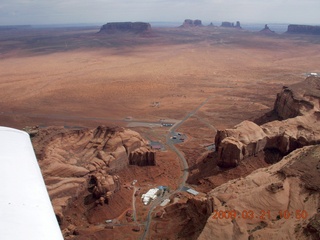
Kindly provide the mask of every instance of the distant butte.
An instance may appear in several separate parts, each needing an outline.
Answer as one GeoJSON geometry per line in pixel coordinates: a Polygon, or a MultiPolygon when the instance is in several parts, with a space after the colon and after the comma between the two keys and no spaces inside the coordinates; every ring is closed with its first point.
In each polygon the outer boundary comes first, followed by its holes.
{"type": "Polygon", "coordinates": [[[140,33],[144,33],[149,32],[151,31],[151,27],[150,23],[140,22],[111,22],[106,24],[101,27],[99,33],[106,33],[111,34],[119,32],[123,32],[140,33]]]}
{"type": "Polygon", "coordinates": [[[241,29],[242,28],[239,21],[237,21],[235,25],[233,22],[222,22],[221,27],[233,28],[237,28],[241,29]]]}
{"type": "Polygon", "coordinates": [[[185,19],[184,23],[180,26],[183,27],[192,27],[203,26],[202,23],[202,21],[197,19],[198,20],[185,19]]]}
{"type": "Polygon", "coordinates": [[[269,34],[275,34],[275,32],[270,29],[266,23],[265,26],[260,32],[260,33],[269,34]]]}
{"type": "Polygon", "coordinates": [[[291,24],[289,25],[288,26],[287,33],[298,34],[305,34],[320,35],[320,26],[304,25],[297,25],[291,24]]]}

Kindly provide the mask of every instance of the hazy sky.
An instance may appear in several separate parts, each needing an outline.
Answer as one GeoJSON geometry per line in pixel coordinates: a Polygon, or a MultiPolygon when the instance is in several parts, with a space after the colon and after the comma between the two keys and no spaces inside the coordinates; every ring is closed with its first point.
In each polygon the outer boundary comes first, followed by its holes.
{"type": "Polygon", "coordinates": [[[320,0],[0,0],[0,25],[23,24],[49,24],[72,23],[104,23],[114,21],[142,21],[155,22],[159,21],[174,22],[183,22],[185,18],[196,19],[200,19],[204,22],[219,21],[237,21],[249,23],[275,23],[320,24],[320,0]]]}

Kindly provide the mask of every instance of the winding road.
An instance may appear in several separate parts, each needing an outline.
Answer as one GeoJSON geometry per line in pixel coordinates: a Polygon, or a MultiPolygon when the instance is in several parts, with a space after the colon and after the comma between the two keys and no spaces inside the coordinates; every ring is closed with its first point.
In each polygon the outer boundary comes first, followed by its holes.
{"type": "MultiPolygon", "coordinates": [[[[203,106],[213,97],[209,97],[203,102],[202,102],[199,106],[189,113],[180,121],[175,124],[170,128],[168,133],[166,136],[166,143],[169,148],[177,154],[180,159],[181,164],[181,168],[183,172],[179,186],[176,190],[170,193],[171,194],[165,197],[168,198],[172,195],[182,190],[182,189],[185,185],[186,181],[188,177],[188,169],[189,167],[187,162],[182,152],[177,148],[175,146],[170,137],[175,134],[176,130],[186,121],[191,117],[203,106]]],[[[143,235],[141,239],[145,240],[148,234],[152,218],[151,215],[154,210],[163,199],[163,197],[157,199],[151,203],[150,209],[148,213],[145,230],[143,235]]]]}

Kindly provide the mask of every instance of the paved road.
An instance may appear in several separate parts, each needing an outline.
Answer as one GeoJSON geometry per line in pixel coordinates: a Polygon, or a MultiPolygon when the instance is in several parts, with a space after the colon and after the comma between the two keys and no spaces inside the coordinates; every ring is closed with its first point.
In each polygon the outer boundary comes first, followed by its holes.
{"type": "MultiPolygon", "coordinates": [[[[182,178],[181,178],[179,186],[174,192],[171,192],[169,196],[165,197],[168,198],[172,195],[182,190],[182,189],[185,185],[186,181],[188,177],[188,164],[183,154],[180,150],[175,147],[174,143],[171,138],[171,136],[175,134],[177,129],[187,120],[191,117],[203,106],[212,98],[210,97],[209,97],[196,108],[188,114],[180,121],[175,124],[170,128],[168,133],[166,136],[166,143],[171,149],[173,151],[177,154],[180,159],[181,163],[181,168],[183,172],[182,178]]],[[[152,218],[151,217],[152,212],[161,201],[164,197],[161,197],[152,202],[150,209],[148,213],[145,231],[141,239],[143,240],[147,237],[149,230],[152,218]]]]}

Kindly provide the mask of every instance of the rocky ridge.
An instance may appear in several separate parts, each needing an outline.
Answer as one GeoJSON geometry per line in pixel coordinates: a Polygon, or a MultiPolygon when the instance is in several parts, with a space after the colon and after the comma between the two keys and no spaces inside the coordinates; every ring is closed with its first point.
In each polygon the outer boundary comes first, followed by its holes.
{"type": "Polygon", "coordinates": [[[319,239],[320,235],[320,226],[318,221],[320,208],[320,163],[319,159],[320,153],[320,145],[310,146],[295,150],[279,162],[269,167],[257,170],[248,176],[243,178],[232,180],[214,189],[208,194],[207,199],[211,201],[210,206],[213,206],[213,214],[209,217],[203,230],[198,239],[200,240],[212,238],[217,239],[237,239],[241,240],[254,239],[292,239],[319,239]]]}
{"type": "Polygon", "coordinates": [[[320,143],[320,126],[318,123],[320,115],[319,105],[320,95],[320,79],[316,77],[309,77],[304,81],[289,87],[284,86],[282,90],[277,96],[272,113],[277,116],[278,120],[265,123],[260,126],[250,121],[245,121],[239,124],[232,129],[220,130],[216,133],[215,142],[219,157],[218,164],[223,167],[234,167],[238,165],[240,161],[247,157],[255,155],[264,150],[265,154],[265,160],[271,164],[279,160],[284,156],[296,149],[301,147],[320,143]]]}
{"type": "Polygon", "coordinates": [[[91,193],[90,198],[98,204],[108,204],[111,200],[116,192],[120,190],[121,179],[116,173],[130,164],[142,166],[149,165],[155,165],[155,153],[149,148],[147,143],[138,133],[131,130],[120,128],[112,128],[101,126],[95,129],[87,129],[73,130],[55,127],[43,129],[39,129],[32,139],[35,150],[55,212],[60,222],[63,222],[63,212],[68,206],[71,200],[78,197],[82,191],[88,191],[91,193]]]}

